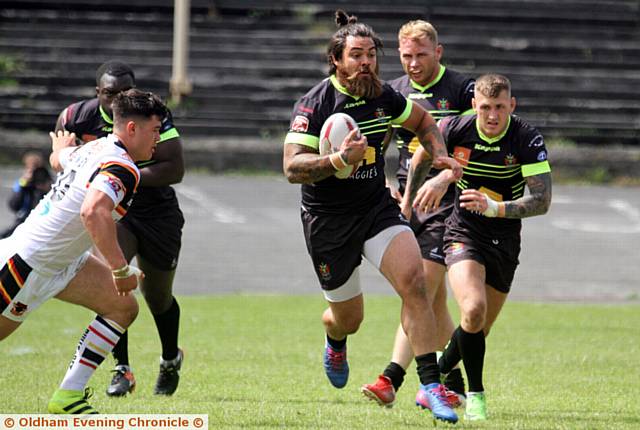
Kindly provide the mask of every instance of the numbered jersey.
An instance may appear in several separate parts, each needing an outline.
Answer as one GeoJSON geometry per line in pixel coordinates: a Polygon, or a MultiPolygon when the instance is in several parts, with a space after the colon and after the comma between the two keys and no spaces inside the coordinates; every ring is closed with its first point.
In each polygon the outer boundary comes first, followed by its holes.
{"type": "Polygon", "coordinates": [[[90,189],[97,189],[113,200],[115,206],[112,214],[113,220],[118,220],[125,215],[131,202],[139,181],[139,171],[123,145],[112,134],[82,146],[65,149],[60,153],[60,161],[64,168],[50,191],[33,210],[25,222],[18,227],[12,236],[16,241],[18,253],[33,269],[46,274],[54,274],[64,269],[92,246],[92,241],[81,220],[80,213],[83,202],[90,189]]]}

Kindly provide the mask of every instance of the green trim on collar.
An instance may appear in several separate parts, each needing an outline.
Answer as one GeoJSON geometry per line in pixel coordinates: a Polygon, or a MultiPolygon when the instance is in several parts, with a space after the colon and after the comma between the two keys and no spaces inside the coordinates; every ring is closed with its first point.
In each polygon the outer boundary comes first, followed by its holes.
{"type": "Polygon", "coordinates": [[[492,144],[499,141],[500,140],[505,136],[509,128],[511,120],[511,115],[509,115],[507,124],[505,128],[502,133],[495,137],[491,138],[486,136],[481,130],[478,123],[478,118],[476,118],[476,128],[479,135],[482,140],[489,144],[492,144]]]}
{"type": "Polygon", "coordinates": [[[99,106],[99,110],[102,117],[105,122],[110,125],[113,125],[113,120],[103,108],[100,104],[99,106]]]}
{"type": "Polygon", "coordinates": [[[411,86],[421,92],[425,91],[436,84],[440,81],[444,74],[446,69],[445,66],[439,65],[440,69],[439,72],[434,80],[428,83],[424,86],[422,86],[410,79],[411,86]]]}
{"type": "Polygon", "coordinates": [[[345,87],[340,84],[336,76],[335,75],[331,75],[330,77],[330,81],[336,90],[356,100],[360,100],[360,97],[350,94],[345,87]]]}

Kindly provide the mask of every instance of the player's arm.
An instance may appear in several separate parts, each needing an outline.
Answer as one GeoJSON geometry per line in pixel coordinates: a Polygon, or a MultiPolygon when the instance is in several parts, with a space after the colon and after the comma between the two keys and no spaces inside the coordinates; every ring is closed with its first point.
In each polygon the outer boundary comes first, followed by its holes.
{"type": "Polygon", "coordinates": [[[152,187],[165,186],[180,183],[184,175],[185,170],[182,141],[178,136],[161,142],[156,147],[153,157],[154,163],[147,166],[142,163],[140,170],[140,185],[152,187]]]}
{"type": "Polygon", "coordinates": [[[283,169],[288,181],[291,183],[312,184],[333,175],[339,170],[344,168],[348,165],[356,164],[364,158],[367,145],[366,137],[362,135],[357,139],[358,130],[352,130],[345,138],[340,148],[340,151],[329,155],[319,155],[317,149],[309,146],[293,143],[285,143],[283,154],[283,169]]]}
{"type": "Polygon", "coordinates": [[[95,246],[103,257],[103,259],[112,271],[115,285],[119,293],[125,294],[138,286],[138,273],[132,271],[118,243],[116,225],[111,214],[115,207],[114,201],[106,194],[98,189],[90,188],[82,204],[80,213],[81,219],[95,246]]]}
{"type": "Polygon", "coordinates": [[[50,154],[49,161],[52,168],[55,172],[59,172],[63,170],[64,166],[64,159],[72,149],[68,149],[76,147],[76,137],[75,133],[70,133],[67,131],[57,130],[59,131],[49,133],[52,143],[52,153],[50,154]]]}
{"type": "Polygon", "coordinates": [[[547,172],[525,177],[525,179],[530,194],[514,200],[502,202],[496,202],[484,193],[474,189],[463,190],[460,197],[461,202],[460,206],[465,209],[479,212],[488,217],[511,218],[519,219],[529,217],[545,214],[548,210],[551,203],[552,189],[551,174],[547,172]]]}

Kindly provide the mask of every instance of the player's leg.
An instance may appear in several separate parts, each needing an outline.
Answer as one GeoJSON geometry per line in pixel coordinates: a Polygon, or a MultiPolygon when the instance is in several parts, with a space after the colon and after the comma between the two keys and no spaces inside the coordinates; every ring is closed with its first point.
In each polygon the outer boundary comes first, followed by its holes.
{"type": "Polygon", "coordinates": [[[54,394],[48,406],[49,413],[97,413],[87,402],[87,394],[83,391],[90,377],[110,352],[126,329],[134,320],[138,312],[138,305],[133,295],[121,296],[117,294],[109,268],[93,256],[89,256],[86,262],[64,289],[56,297],[61,300],[83,306],[97,313],[96,317],[90,324],[80,339],[75,355],[58,390],[54,394]]]}
{"type": "Polygon", "coordinates": [[[0,342],[6,338],[14,332],[21,324],[21,322],[14,321],[7,318],[3,316],[0,316],[0,342]]]}
{"type": "Polygon", "coordinates": [[[345,283],[332,290],[325,290],[324,294],[329,306],[322,315],[322,321],[325,327],[326,339],[324,357],[323,357],[325,372],[333,386],[337,388],[342,388],[347,384],[349,373],[349,368],[347,360],[347,336],[357,331],[364,317],[364,303],[359,280],[359,269],[356,267],[345,283]]]}
{"type": "Polygon", "coordinates": [[[383,230],[365,243],[365,255],[381,272],[390,282],[402,300],[401,320],[404,331],[415,354],[415,358],[422,389],[428,399],[427,403],[435,418],[455,423],[458,418],[446,401],[444,388],[440,383],[440,375],[436,359],[436,340],[429,335],[436,332],[436,324],[427,291],[420,252],[415,238],[410,229],[400,225],[396,225],[383,230]],[[382,258],[378,257],[381,250],[382,258]]]}
{"type": "MultiPolygon", "coordinates": [[[[116,363],[110,383],[105,393],[110,396],[123,396],[135,390],[136,382],[130,365],[128,351],[128,331],[125,331],[116,345],[113,349],[112,353],[116,363]]],[[[132,227],[127,223],[126,218],[116,224],[119,244],[127,261],[130,263],[138,251],[138,239],[132,231],[132,227]]]]}

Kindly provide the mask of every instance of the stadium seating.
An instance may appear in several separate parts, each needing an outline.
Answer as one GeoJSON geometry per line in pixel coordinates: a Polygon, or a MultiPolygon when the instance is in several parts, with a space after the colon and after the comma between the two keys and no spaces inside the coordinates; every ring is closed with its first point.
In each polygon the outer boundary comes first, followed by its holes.
{"type": "MultiPolygon", "coordinates": [[[[173,109],[176,123],[184,135],[224,140],[228,137],[280,141],[287,128],[293,101],[326,74],[325,46],[333,29],[332,12],[340,6],[372,25],[385,42],[385,54],[380,61],[382,78],[392,78],[402,73],[397,56],[396,30],[405,20],[420,18],[429,20],[439,27],[446,65],[471,75],[494,71],[511,77],[518,100],[518,113],[540,128],[546,136],[593,144],[640,144],[640,6],[636,0],[457,0],[407,0],[400,7],[387,0],[348,1],[239,0],[191,0],[192,12],[189,70],[194,92],[173,109]]],[[[71,101],[94,95],[94,71],[107,58],[128,61],[135,69],[139,86],[167,96],[172,57],[173,0],[56,0],[5,0],[0,11],[0,128],[50,130],[58,112],[71,101]]]]}

